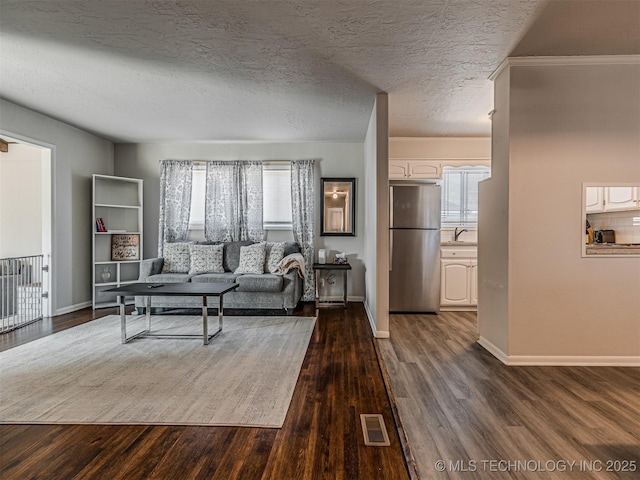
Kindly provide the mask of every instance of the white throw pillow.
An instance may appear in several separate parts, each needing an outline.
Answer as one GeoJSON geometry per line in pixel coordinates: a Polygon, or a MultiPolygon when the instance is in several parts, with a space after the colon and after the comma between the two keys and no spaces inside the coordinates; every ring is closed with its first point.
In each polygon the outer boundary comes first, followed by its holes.
{"type": "Polygon", "coordinates": [[[239,265],[234,273],[239,274],[260,274],[264,273],[265,253],[265,242],[262,242],[254,244],[240,247],[240,254],[239,265]]]}
{"type": "Polygon", "coordinates": [[[213,245],[204,245],[192,244],[189,246],[190,262],[189,274],[216,273],[224,273],[223,262],[223,244],[213,245]]]}
{"type": "Polygon", "coordinates": [[[188,273],[190,268],[190,259],[189,248],[190,244],[185,242],[177,242],[175,243],[168,243],[164,245],[164,260],[162,273],[188,273]]]}
{"type": "Polygon", "coordinates": [[[267,242],[265,249],[265,260],[264,269],[265,273],[274,273],[278,266],[280,262],[284,257],[285,248],[286,242],[267,242]]]}

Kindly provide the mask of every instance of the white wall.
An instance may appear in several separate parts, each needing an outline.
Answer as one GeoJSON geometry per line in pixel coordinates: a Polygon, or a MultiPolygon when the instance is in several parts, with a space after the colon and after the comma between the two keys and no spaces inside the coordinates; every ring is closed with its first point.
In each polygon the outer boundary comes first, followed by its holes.
{"type": "Polygon", "coordinates": [[[377,95],[370,120],[365,140],[365,148],[366,208],[365,212],[366,236],[365,252],[366,276],[366,290],[365,307],[375,336],[379,338],[389,338],[389,196],[388,173],[388,94],[381,93],[377,95]]]}
{"type": "Polygon", "coordinates": [[[47,167],[42,158],[41,149],[19,143],[9,145],[9,152],[0,154],[0,258],[37,255],[42,253],[42,191],[41,184],[43,176],[43,169],[47,167]]]}
{"type": "Polygon", "coordinates": [[[91,173],[113,174],[113,143],[46,116],[0,99],[0,132],[9,136],[52,148],[53,176],[53,213],[52,218],[54,234],[53,240],[52,265],[54,287],[53,314],[63,313],[87,306],[91,303],[91,248],[92,243],[91,200],[91,173]]]}
{"type": "MultiPolygon", "coordinates": [[[[581,204],[583,182],[607,183],[640,182],[640,61],[629,64],[576,64],[574,60],[567,65],[525,65],[509,67],[509,81],[505,84],[496,83],[496,87],[506,88],[509,96],[509,123],[493,135],[507,134],[509,139],[508,166],[501,162],[508,185],[508,346],[505,352],[513,362],[640,364],[640,258],[581,258],[581,241],[584,228],[581,204]]],[[[483,314],[480,333],[491,327],[494,312],[487,310],[483,314]]],[[[500,166],[494,157],[494,172],[500,166]]],[[[479,263],[491,260],[481,257],[479,263]]],[[[496,91],[497,97],[506,93],[496,91]]]]}
{"type": "Polygon", "coordinates": [[[508,353],[508,303],[509,185],[509,72],[505,71],[495,82],[495,90],[494,101],[495,111],[492,122],[492,176],[479,183],[478,261],[478,331],[483,345],[493,345],[501,352],[508,353]]]}
{"type": "MultiPolygon", "coordinates": [[[[154,257],[157,252],[159,202],[160,160],[169,159],[204,160],[281,160],[316,159],[316,233],[316,248],[326,248],[331,258],[338,252],[346,252],[353,269],[348,276],[348,290],[350,299],[362,301],[365,294],[364,281],[365,272],[364,251],[365,234],[364,219],[365,198],[364,177],[364,152],[362,143],[332,143],[310,142],[288,143],[224,143],[116,144],[115,149],[115,175],[144,179],[144,251],[147,258],[154,257]],[[356,237],[320,237],[320,177],[355,177],[357,194],[356,207],[356,237]]],[[[291,239],[291,234],[284,235],[280,232],[268,232],[268,240],[291,239]]],[[[329,290],[326,294],[340,293],[329,290]]]]}
{"type": "MultiPolygon", "coordinates": [[[[491,159],[491,137],[391,137],[389,140],[389,158],[430,159],[436,160],[439,159],[458,160],[467,159],[491,159]]],[[[486,122],[491,122],[488,114],[486,122]]]]}

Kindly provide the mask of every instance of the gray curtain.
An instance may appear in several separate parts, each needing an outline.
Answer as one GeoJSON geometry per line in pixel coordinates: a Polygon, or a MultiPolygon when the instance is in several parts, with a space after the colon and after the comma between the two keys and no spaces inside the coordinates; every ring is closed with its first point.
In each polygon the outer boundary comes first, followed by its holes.
{"type": "Polygon", "coordinates": [[[163,160],[161,164],[160,191],[159,231],[158,248],[158,256],[162,258],[164,244],[174,242],[187,240],[191,201],[192,179],[192,172],[193,166],[192,161],[176,160],[163,160]]]}
{"type": "Polygon", "coordinates": [[[262,161],[211,161],[207,163],[206,172],[205,229],[205,237],[210,241],[236,241],[243,240],[260,241],[264,238],[263,220],[262,161]]]}
{"type": "Polygon", "coordinates": [[[315,301],[315,279],[313,269],[313,261],[315,253],[315,187],[314,160],[297,160],[291,162],[291,190],[293,238],[300,246],[305,262],[305,276],[303,296],[304,301],[315,301]]]}

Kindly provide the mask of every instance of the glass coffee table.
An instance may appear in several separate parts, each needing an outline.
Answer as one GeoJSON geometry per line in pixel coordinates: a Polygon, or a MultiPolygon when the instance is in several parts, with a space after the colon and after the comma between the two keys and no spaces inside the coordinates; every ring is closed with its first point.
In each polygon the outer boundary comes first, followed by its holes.
{"type": "Polygon", "coordinates": [[[154,338],[202,338],[205,346],[213,338],[223,331],[223,300],[224,294],[237,289],[239,285],[234,283],[134,283],[110,289],[104,291],[117,294],[121,319],[121,340],[123,344],[137,338],[149,337],[154,338]],[[152,296],[202,296],[202,308],[203,330],[202,336],[193,334],[167,334],[153,333],[151,329],[150,300],[152,296]],[[127,336],[126,328],[125,295],[146,296],[146,311],[147,329],[133,335],[127,336]],[[219,297],[218,318],[218,330],[212,334],[208,334],[208,313],[207,296],[212,297],[219,297]]]}

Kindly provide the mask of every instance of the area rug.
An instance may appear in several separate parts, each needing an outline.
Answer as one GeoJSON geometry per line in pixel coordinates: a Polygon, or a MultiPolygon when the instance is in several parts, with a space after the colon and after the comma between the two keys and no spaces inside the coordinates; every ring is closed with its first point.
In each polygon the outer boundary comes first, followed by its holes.
{"type": "MultiPolygon", "coordinates": [[[[129,424],[282,427],[315,323],[315,317],[224,317],[224,331],[205,346],[200,339],[167,339],[141,338],[124,345],[120,342],[120,317],[113,314],[0,353],[0,422],[39,424],[129,424]]],[[[202,317],[182,316],[152,316],[153,332],[202,334],[202,317]]],[[[128,322],[128,335],[143,329],[145,320],[141,317],[128,322]]],[[[210,330],[217,325],[217,317],[210,317],[210,330]]]]}

